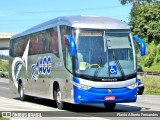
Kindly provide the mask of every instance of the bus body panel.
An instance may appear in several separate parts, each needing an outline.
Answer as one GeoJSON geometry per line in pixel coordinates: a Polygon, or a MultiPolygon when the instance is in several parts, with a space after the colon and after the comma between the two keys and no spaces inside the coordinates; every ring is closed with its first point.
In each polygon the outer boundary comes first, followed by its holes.
{"type": "Polygon", "coordinates": [[[76,104],[91,103],[120,103],[131,102],[135,102],[137,99],[137,88],[135,88],[130,90],[127,88],[115,88],[111,89],[105,88],[101,89],[95,88],[91,88],[91,89],[87,91],[80,89],[78,89],[78,88],[74,86],[74,99],[76,104]],[[109,90],[113,92],[112,93],[108,93],[109,90]]]}
{"type": "Polygon", "coordinates": [[[126,30],[130,30],[130,26],[126,24],[126,23],[116,19],[104,17],[93,16],[89,16],[81,15],[79,16],[64,16],[58,17],[49,21],[43,23],[33,27],[23,32],[13,36],[12,39],[15,38],[29,34],[36,32],[41,31],[45,29],[51,28],[55,26],[64,25],[73,27],[78,28],[83,28],[100,29],[111,29],[111,30],[115,29],[126,30]]]}
{"type": "Polygon", "coordinates": [[[113,82],[96,82],[84,80],[79,78],[73,77],[73,81],[77,84],[85,85],[91,87],[87,90],[79,87],[79,85],[77,88],[77,85],[74,85],[74,100],[76,104],[89,103],[114,103],[131,102],[135,102],[137,98],[137,88],[130,89],[128,88],[127,87],[137,83],[137,79],[135,78],[125,81],[118,82],[114,82],[114,85],[113,82]],[[114,100],[111,98],[111,100],[105,100],[105,96],[106,97],[114,97],[114,100]]]}
{"type": "Polygon", "coordinates": [[[95,88],[121,88],[129,86],[136,83],[137,82],[136,78],[129,79],[125,81],[121,81],[111,82],[105,82],[91,81],[75,77],[73,79],[75,83],[77,83],[89,86],[95,88]]]}
{"type": "MultiPolygon", "coordinates": [[[[46,54],[36,55],[33,55],[28,57],[28,70],[26,75],[25,67],[22,67],[22,68],[17,79],[22,81],[24,87],[24,91],[26,95],[34,96],[39,97],[50,99],[54,99],[53,96],[53,86],[54,82],[58,82],[59,85],[63,95],[63,100],[67,102],[74,103],[73,94],[73,90],[72,77],[73,77],[65,68],[62,61],[54,55],[50,53],[46,54]],[[31,73],[31,66],[41,59],[42,58],[46,57],[50,56],[51,56],[52,60],[51,74],[50,75],[46,74],[40,74],[38,75],[38,67],[36,71],[38,78],[37,80],[33,79],[31,73]]],[[[18,93],[18,90],[15,85],[11,76],[10,79],[10,88],[14,93],[18,93]]],[[[10,59],[11,62],[12,64],[12,62],[14,58],[10,59]]]]}

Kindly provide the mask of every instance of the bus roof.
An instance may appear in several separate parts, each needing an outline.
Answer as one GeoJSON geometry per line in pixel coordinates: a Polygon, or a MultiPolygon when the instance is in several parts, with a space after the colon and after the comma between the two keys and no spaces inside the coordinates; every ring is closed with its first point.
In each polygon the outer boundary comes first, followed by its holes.
{"type": "Polygon", "coordinates": [[[58,17],[54,19],[48,21],[33,27],[23,32],[13,36],[11,39],[15,38],[29,34],[43,30],[56,26],[61,25],[65,25],[78,28],[84,28],[101,29],[111,29],[109,30],[116,29],[122,29],[127,30],[125,29],[130,29],[130,26],[124,22],[121,21],[116,19],[106,17],[90,16],[80,15],[78,16],[64,16],[58,17]]]}

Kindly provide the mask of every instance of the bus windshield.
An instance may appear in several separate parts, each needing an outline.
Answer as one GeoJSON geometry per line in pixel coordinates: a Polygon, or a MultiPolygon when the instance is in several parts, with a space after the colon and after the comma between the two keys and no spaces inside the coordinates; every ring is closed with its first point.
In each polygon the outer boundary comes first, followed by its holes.
{"type": "Polygon", "coordinates": [[[111,31],[97,30],[76,30],[75,33],[76,33],[75,40],[76,38],[77,52],[75,58],[75,63],[76,69],[75,73],[80,77],[87,78],[87,79],[102,80],[106,81],[112,78],[114,78],[115,81],[120,79],[121,80],[125,80],[128,76],[132,76],[136,74],[135,65],[135,55],[133,47],[133,43],[131,41],[130,32],[111,31]]]}

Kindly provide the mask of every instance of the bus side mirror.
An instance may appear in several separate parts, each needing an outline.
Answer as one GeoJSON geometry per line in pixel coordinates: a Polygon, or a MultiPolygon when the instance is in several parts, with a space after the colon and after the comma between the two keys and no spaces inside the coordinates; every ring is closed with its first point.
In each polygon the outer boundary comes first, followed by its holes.
{"type": "Polygon", "coordinates": [[[74,40],[72,36],[70,35],[64,35],[67,40],[68,40],[69,46],[70,51],[69,51],[71,56],[74,56],[76,53],[76,45],[74,40]]]}
{"type": "Polygon", "coordinates": [[[144,56],[146,53],[146,45],[144,40],[136,36],[134,36],[133,39],[134,40],[139,43],[140,51],[141,56],[144,56]]]}

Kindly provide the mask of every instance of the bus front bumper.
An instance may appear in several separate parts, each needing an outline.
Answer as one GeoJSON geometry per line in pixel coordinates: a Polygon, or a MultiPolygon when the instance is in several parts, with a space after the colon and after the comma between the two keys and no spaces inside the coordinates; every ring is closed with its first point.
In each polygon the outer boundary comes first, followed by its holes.
{"type": "Polygon", "coordinates": [[[131,102],[135,102],[137,98],[137,88],[132,89],[126,88],[120,88],[104,89],[92,88],[88,90],[86,90],[80,89],[75,86],[74,87],[74,100],[76,104],[91,103],[122,103],[131,102]]]}

